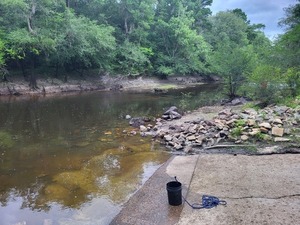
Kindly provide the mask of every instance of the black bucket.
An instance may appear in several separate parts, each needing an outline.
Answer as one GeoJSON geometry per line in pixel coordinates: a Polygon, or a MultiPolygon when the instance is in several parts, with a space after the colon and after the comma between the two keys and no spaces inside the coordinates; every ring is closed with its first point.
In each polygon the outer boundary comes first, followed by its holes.
{"type": "Polygon", "coordinates": [[[168,182],[166,186],[168,194],[168,201],[170,205],[177,206],[182,204],[182,190],[181,183],[177,181],[170,181],[172,182],[168,182]]]}

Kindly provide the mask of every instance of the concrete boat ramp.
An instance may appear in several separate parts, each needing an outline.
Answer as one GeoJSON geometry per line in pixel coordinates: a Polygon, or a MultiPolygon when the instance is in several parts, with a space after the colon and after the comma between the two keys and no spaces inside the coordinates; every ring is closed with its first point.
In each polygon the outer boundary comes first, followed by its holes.
{"type": "Polygon", "coordinates": [[[117,215],[111,223],[113,225],[187,225],[196,224],[203,225],[210,224],[219,225],[264,224],[281,225],[300,224],[300,154],[244,155],[216,154],[205,154],[203,155],[181,156],[173,156],[163,165],[152,176],[137,193],[135,193],[125,205],[121,212],[117,215]],[[222,205],[209,209],[193,209],[186,203],[179,206],[169,206],[166,188],[166,183],[174,180],[175,175],[182,184],[182,195],[191,203],[201,203],[202,195],[210,195],[215,196],[227,202],[226,206],[222,205]]]}

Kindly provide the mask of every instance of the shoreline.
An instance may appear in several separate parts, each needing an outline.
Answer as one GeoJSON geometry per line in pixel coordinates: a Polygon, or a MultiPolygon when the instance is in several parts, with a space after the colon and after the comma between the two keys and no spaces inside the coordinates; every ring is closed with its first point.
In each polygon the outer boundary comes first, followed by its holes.
{"type": "MultiPolygon", "coordinates": [[[[92,76],[80,79],[70,79],[66,82],[56,78],[38,79],[37,82],[38,89],[31,89],[29,86],[27,81],[20,77],[16,77],[7,82],[0,82],[0,97],[5,96],[14,96],[18,97],[23,96],[57,96],[66,94],[75,94],[83,92],[100,91],[120,91],[143,92],[153,92],[162,93],[166,92],[170,89],[179,89],[207,83],[209,82],[202,77],[182,76],[175,76],[164,80],[154,77],[145,77],[131,78],[120,76],[92,76]]],[[[219,80],[213,78],[213,82],[219,80]]]]}

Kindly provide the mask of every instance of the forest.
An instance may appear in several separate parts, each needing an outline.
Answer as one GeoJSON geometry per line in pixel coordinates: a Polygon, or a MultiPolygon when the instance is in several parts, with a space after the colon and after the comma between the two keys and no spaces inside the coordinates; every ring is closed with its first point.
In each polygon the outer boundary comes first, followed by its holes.
{"type": "Polygon", "coordinates": [[[1,82],[6,82],[19,71],[32,88],[36,88],[36,78],[42,75],[68,80],[63,74],[83,74],[93,70],[100,74],[118,75],[134,77],[143,75],[156,76],[162,78],[177,75],[209,76],[214,75],[220,76],[225,82],[227,96],[232,97],[246,93],[251,98],[262,99],[267,102],[278,101],[283,98],[300,98],[300,0],[296,4],[283,9],[286,16],[277,22],[285,28],[285,33],[272,40],[268,39],[263,31],[265,24],[252,24],[241,9],[236,9],[225,11],[212,15],[210,8],[213,0],[28,0],[0,0],[0,72],[1,82]]]}

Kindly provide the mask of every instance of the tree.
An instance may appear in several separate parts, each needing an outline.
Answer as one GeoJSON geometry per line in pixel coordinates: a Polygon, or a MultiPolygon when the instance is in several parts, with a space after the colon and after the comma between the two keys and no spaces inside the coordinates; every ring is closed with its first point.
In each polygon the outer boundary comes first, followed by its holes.
{"type": "Polygon", "coordinates": [[[117,70],[122,73],[125,74],[132,76],[135,76],[143,74],[147,74],[152,68],[151,63],[149,59],[153,54],[152,50],[149,48],[145,48],[133,43],[128,41],[129,40],[125,40],[123,44],[124,45],[119,46],[117,52],[116,60],[117,70]]]}
{"type": "Polygon", "coordinates": [[[279,23],[280,26],[286,27],[287,30],[291,30],[293,29],[300,24],[300,0],[297,0],[299,3],[296,4],[291,6],[284,9],[286,16],[286,17],[280,20],[279,23]]]}
{"type": "Polygon", "coordinates": [[[2,68],[3,67],[5,63],[4,56],[4,41],[0,39],[0,68],[2,68]]]}
{"type": "Polygon", "coordinates": [[[21,63],[23,72],[25,79],[29,79],[29,84],[32,89],[37,89],[36,78],[35,69],[45,55],[52,51],[55,43],[49,36],[50,31],[47,28],[47,22],[53,14],[56,7],[50,0],[42,0],[37,2],[33,0],[12,0],[14,1],[3,0],[0,4],[3,10],[4,14],[2,21],[2,25],[7,33],[6,37],[7,41],[7,52],[10,59],[21,63]],[[30,66],[30,74],[29,78],[25,72],[25,64],[30,66]]]}
{"type": "Polygon", "coordinates": [[[273,65],[263,64],[259,64],[261,65],[257,65],[247,80],[248,82],[248,93],[253,99],[258,100],[261,102],[262,106],[265,106],[271,103],[276,103],[278,100],[282,95],[282,90],[281,92],[280,87],[284,82],[284,81],[280,68],[272,66],[273,65]]]}
{"type": "Polygon", "coordinates": [[[253,46],[250,45],[247,36],[247,24],[244,17],[239,16],[234,12],[229,11],[225,12],[221,12],[212,17],[211,18],[212,28],[209,33],[205,34],[207,39],[213,47],[211,70],[224,78],[226,91],[227,95],[231,98],[235,97],[239,88],[245,79],[246,75],[250,73],[254,65],[255,59],[256,57],[254,53],[253,46]]]}
{"type": "Polygon", "coordinates": [[[284,69],[285,80],[289,88],[290,92],[289,94],[293,97],[295,97],[300,94],[300,64],[299,66],[300,58],[300,0],[298,0],[298,3],[289,7],[285,9],[286,17],[282,19],[278,24],[286,27],[286,33],[280,36],[275,43],[275,54],[274,61],[284,69]]]}
{"type": "Polygon", "coordinates": [[[5,67],[5,59],[4,57],[5,53],[4,42],[1,38],[1,31],[0,33],[0,72],[1,80],[3,81],[7,81],[7,77],[6,76],[8,72],[7,71],[5,67]]]}
{"type": "Polygon", "coordinates": [[[238,48],[230,48],[228,43],[222,42],[223,46],[218,48],[218,51],[214,52],[212,61],[213,63],[214,71],[223,76],[225,82],[226,94],[231,98],[236,97],[239,89],[244,82],[246,78],[251,72],[254,67],[255,60],[255,56],[252,45],[250,45],[238,48]]]}
{"type": "Polygon", "coordinates": [[[181,1],[160,1],[157,7],[157,15],[155,23],[153,27],[152,35],[151,39],[154,46],[155,53],[153,58],[156,73],[163,76],[179,74],[197,74],[207,72],[207,67],[208,55],[210,51],[210,47],[209,46],[201,35],[199,35],[195,29],[193,29],[194,20],[191,15],[183,5],[181,1]]]}
{"type": "MultiPolygon", "coordinates": [[[[287,68],[292,67],[299,68],[300,56],[300,3],[289,7],[285,9],[286,17],[279,22],[279,25],[286,27],[286,33],[279,37],[276,43],[277,53],[276,51],[278,61],[283,67],[287,69],[287,68]]],[[[300,2],[300,0],[297,1],[300,2]]]]}
{"type": "Polygon", "coordinates": [[[56,76],[58,72],[58,69],[62,67],[69,71],[75,69],[98,68],[106,70],[111,66],[115,44],[115,39],[113,36],[114,29],[110,26],[97,24],[97,22],[89,19],[81,15],[76,15],[70,7],[75,1],[69,1],[59,0],[55,1],[51,0],[41,0],[37,1],[33,0],[3,0],[0,4],[0,8],[3,13],[2,19],[0,23],[6,33],[7,47],[6,49],[8,54],[10,63],[16,62],[21,65],[25,79],[29,79],[29,84],[32,89],[38,88],[36,82],[36,68],[43,66],[54,65],[56,69],[56,76]],[[30,76],[27,75],[26,69],[30,69],[30,76]]]}
{"type": "Polygon", "coordinates": [[[95,67],[99,68],[103,70],[108,70],[113,59],[113,53],[115,49],[115,40],[112,34],[114,30],[112,27],[103,25],[97,25],[97,23],[83,16],[76,16],[71,10],[67,9],[64,13],[57,15],[54,22],[60,25],[54,29],[53,28],[52,38],[56,40],[55,51],[49,56],[55,65],[57,70],[62,67],[69,71],[76,69],[83,69],[95,67]]]}

